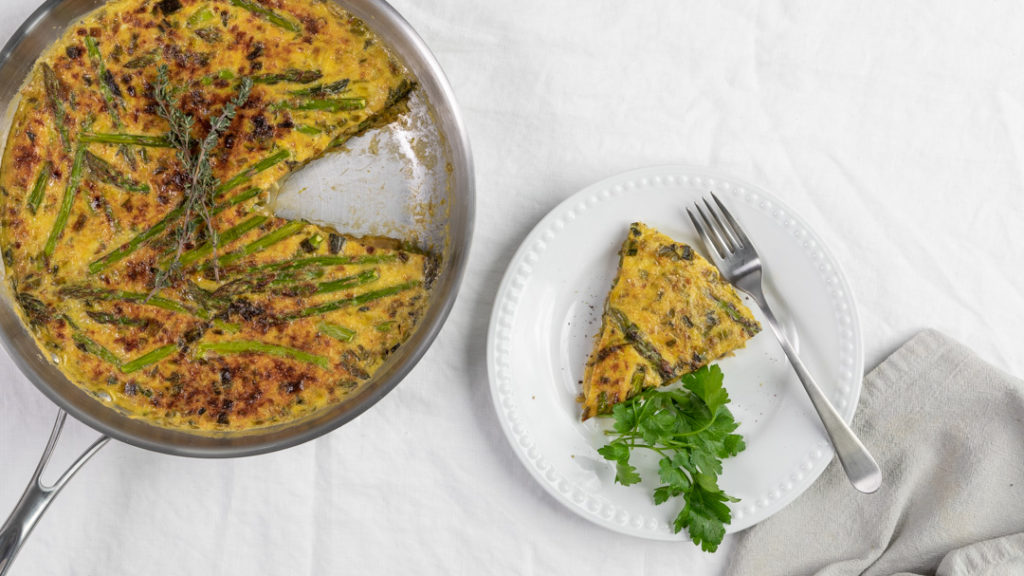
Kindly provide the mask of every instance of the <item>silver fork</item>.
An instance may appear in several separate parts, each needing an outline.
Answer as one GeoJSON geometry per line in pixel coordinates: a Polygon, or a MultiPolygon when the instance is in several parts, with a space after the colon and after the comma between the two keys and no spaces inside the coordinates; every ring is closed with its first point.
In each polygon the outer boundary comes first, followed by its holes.
{"type": "Polygon", "coordinates": [[[694,204],[700,218],[687,208],[687,213],[717,268],[726,280],[753,298],[764,314],[772,331],[775,335],[803,385],[826,430],[849,480],[858,491],[871,494],[880,487],[882,480],[880,468],[866,448],[840,416],[806,368],[779,325],[764,296],[762,285],[762,264],[754,246],[722,202],[712,192],[711,196],[717,206],[717,210],[704,198],[706,209],[698,202],[694,204]]]}

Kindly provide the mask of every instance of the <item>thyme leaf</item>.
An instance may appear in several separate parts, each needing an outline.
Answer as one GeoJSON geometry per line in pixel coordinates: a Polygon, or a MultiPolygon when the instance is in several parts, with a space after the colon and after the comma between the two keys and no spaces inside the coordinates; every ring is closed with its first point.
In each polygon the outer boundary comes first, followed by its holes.
{"type": "MultiPolygon", "coordinates": [[[[181,258],[190,246],[197,244],[203,228],[216,261],[219,239],[212,220],[214,200],[220,183],[213,174],[210,158],[222,135],[233,119],[238,109],[247,102],[252,88],[252,79],[245,77],[239,83],[235,97],[223,107],[220,114],[211,120],[209,130],[203,138],[195,139],[192,134],[195,120],[178,106],[178,100],[169,82],[167,65],[159,67],[153,94],[157,105],[157,114],[169,123],[167,139],[171,146],[176,149],[176,156],[186,176],[184,199],[172,233],[174,240],[174,256],[168,265],[157,273],[151,297],[160,291],[183,267],[181,258]]],[[[219,271],[215,264],[214,271],[215,277],[219,278],[219,271]]]]}

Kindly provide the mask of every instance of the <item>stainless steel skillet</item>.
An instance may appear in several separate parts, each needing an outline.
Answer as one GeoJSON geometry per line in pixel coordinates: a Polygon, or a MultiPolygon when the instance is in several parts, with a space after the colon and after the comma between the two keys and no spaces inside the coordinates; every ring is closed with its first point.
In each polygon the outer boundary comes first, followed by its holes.
{"type": "MultiPolygon", "coordinates": [[[[56,424],[32,481],[0,532],[0,576],[6,573],[19,549],[49,503],[78,468],[110,439],[173,455],[216,458],[255,455],[290,447],[320,436],[348,422],[377,402],[403,379],[431,345],[453,305],[467,261],[475,207],[473,168],[468,140],[450,87],[436,59],[410,25],[385,0],[334,0],[347,11],[363,20],[419,80],[405,119],[350,143],[347,151],[316,164],[316,178],[308,177],[310,166],[302,170],[305,187],[301,193],[285,192],[279,201],[279,213],[334,225],[340,229],[411,237],[441,255],[441,265],[427,310],[415,333],[387,362],[368,385],[345,401],[296,422],[250,431],[214,434],[165,429],[122,414],[71,383],[41,352],[15,310],[5,279],[0,290],[0,340],[22,373],[60,408],[56,424]],[[53,486],[43,486],[39,479],[59,436],[67,413],[102,434],[53,486]],[[355,171],[343,170],[346,162],[363,168],[355,171]],[[371,194],[379,204],[361,202],[371,194]]],[[[7,111],[0,127],[4,142],[19,89],[37,59],[74,21],[103,4],[102,0],[48,0],[26,20],[0,52],[0,111],[7,111]]]]}

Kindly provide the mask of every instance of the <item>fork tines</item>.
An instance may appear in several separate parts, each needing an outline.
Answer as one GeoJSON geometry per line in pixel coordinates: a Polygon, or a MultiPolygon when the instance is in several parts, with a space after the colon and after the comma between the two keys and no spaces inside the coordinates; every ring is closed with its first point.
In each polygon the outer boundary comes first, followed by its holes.
{"type": "Polygon", "coordinates": [[[702,207],[700,202],[695,202],[694,206],[700,216],[699,220],[688,207],[687,212],[695,228],[709,249],[713,248],[719,258],[725,258],[740,249],[750,245],[749,240],[729,211],[713,192],[709,192],[718,210],[705,198],[702,207]]]}

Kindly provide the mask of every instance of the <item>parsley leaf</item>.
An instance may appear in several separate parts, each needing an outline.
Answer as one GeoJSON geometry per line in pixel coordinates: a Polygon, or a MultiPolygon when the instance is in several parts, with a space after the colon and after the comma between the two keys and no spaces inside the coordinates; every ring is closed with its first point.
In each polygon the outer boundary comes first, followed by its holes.
{"type": "Polygon", "coordinates": [[[724,376],[718,365],[711,365],[681,377],[682,389],[654,389],[641,392],[632,398],[614,406],[611,415],[614,419],[612,440],[597,451],[601,456],[616,463],[615,481],[623,485],[639,484],[641,476],[629,460],[635,449],[651,450],[661,456],[658,465],[658,478],[663,484],[652,491],[655,504],[661,504],[681,496],[685,503],[672,524],[676,533],[686,528],[692,541],[708,552],[714,552],[724,537],[726,525],[731,522],[731,513],[727,503],[739,501],[724,493],[718,485],[718,477],[722,471],[722,459],[734,456],[746,448],[741,436],[734,433],[739,425],[727,407],[730,399],[723,385],[724,376]]]}

